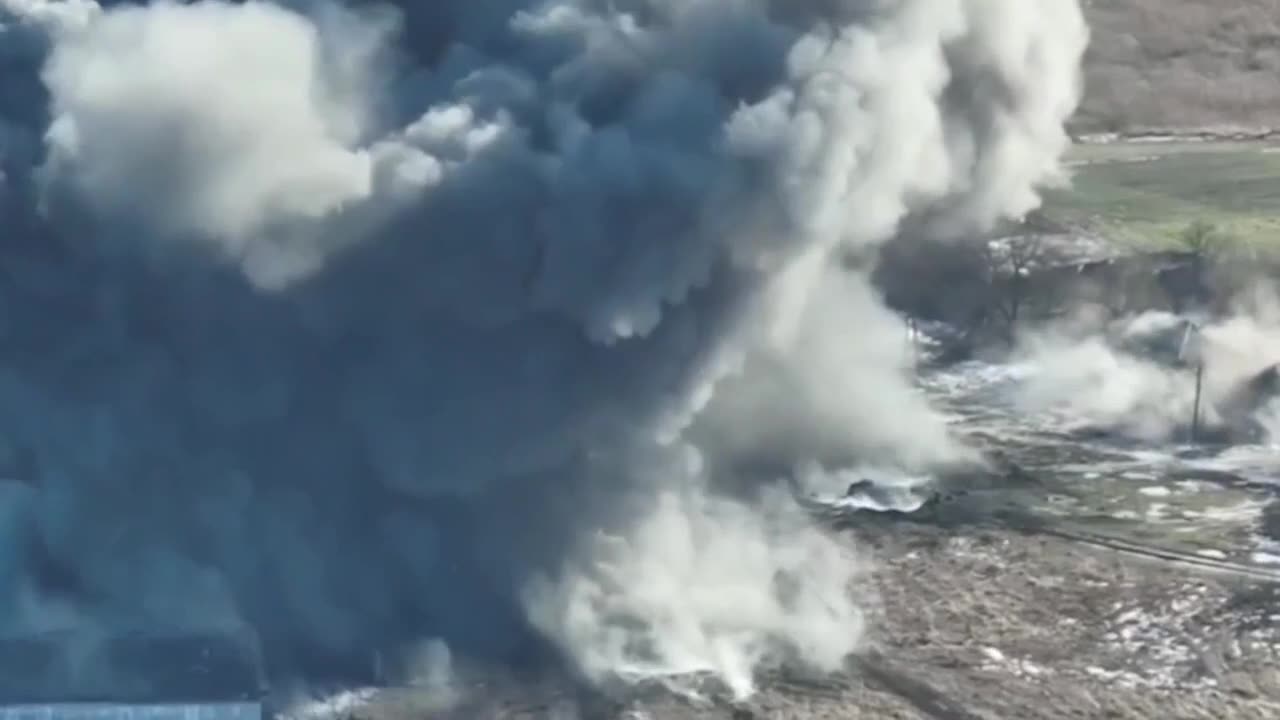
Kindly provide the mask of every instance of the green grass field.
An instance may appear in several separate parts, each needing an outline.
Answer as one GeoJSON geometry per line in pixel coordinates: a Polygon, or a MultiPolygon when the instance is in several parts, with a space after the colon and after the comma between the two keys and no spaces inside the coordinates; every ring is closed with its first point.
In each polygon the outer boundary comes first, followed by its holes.
{"type": "Polygon", "coordinates": [[[1253,245],[1280,244],[1280,146],[1219,143],[1118,143],[1076,147],[1069,157],[1074,177],[1071,188],[1046,193],[1045,214],[1051,219],[1071,226],[1088,227],[1124,243],[1150,247],[1170,245],[1193,220],[1209,222],[1235,240],[1253,245]]]}

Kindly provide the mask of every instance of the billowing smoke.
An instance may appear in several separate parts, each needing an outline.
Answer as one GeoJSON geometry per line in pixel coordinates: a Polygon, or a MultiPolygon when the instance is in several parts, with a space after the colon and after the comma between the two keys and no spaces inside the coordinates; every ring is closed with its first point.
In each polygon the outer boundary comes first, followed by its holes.
{"type": "Polygon", "coordinates": [[[964,455],[907,381],[902,327],[844,260],[889,240],[909,217],[957,235],[1034,208],[1038,185],[1056,180],[1086,35],[1076,0],[470,0],[385,6],[314,1],[92,4],[86,0],[1,0],[0,156],[5,229],[0,426],[10,478],[4,489],[2,630],[12,634],[67,625],[254,626],[276,673],[322,674],[371,651],[440,637],[456,656],[513,662],[559,656],[590,680],[685,671],[714,672],[745,693],[757,667],[784,659],[831,669],[857,644],[862,620],[851,594],[860,566],[844,543],[810,524],[783,491],[796,468],[894,464],[916,473],[964,455]]]}
{"type": "Polygon", "coordinates": [[[1275,400],[1280,387],[1268,378],[1268,371],[1280,360],[1280,315],[1274,295],[1254,293],[1224,316],[1196,318],[1155,311],[1122,318],[1100,327],[1095,323],[1076,323],[1025,334],[1016,354],[1024,374],[1017,388],[1017,399],[1026,410],[1058,412],[1082,426],[1150,442],[1190,440],[1193,423],[1210,434],[1230,439],[1274,442],[1279,438],[1275,400]]]}

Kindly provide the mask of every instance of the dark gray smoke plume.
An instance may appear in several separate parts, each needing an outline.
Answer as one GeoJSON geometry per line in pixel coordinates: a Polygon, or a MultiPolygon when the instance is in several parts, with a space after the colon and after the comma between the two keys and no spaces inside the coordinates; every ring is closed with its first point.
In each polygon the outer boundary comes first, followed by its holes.
{"type": "Polygon", "coordinates": [[[857,644],[862,619],[847,589],[859,569],[842,544],[807,523],[776,484],[796,468],[871,462],[922,469],[964,454],[903,379],[902,329],[857,274],[837,268],[848,251],[873,249],[913,215],[958,232],[1033,209],[1038,186],[1056,179],[1086,34],[1076,0],[458,0],[391,5],[324,1],[95,4],[90,0],[0,0],[0,155],[4,250],[0,288],[0,436],[4,460],[1,629],[10,634],[74,625],[255,626],[276,672],[317,674],[376,648],[440,637],[456,655],[513,661],[553,651],[590,679],[691,670],[715,671],[744,693],[757,666],[783,657],[831,668],[857,644]]]}

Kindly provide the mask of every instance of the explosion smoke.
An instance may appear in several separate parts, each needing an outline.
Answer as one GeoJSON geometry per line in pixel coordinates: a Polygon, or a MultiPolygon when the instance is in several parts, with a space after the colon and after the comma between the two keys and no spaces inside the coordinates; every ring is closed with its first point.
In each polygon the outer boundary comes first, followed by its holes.
{"type": "Polygon", "coordinates": [[[1109,334],[1089,323],[1067,328],[1051,328],[1024,335],[1016,354],[1023,376],[1013,395],[1024,410],[1035,412],[1056,411],[1087,427],[1146,441],[1187,441],[1193,412],[1199,411],[1199,422],[1213,430],[1229,430],[1241,438],[1249,422],[1257,422],[1266,442],[1276,441],[1275,407],[1264,393],[1258,408],[1239,407],[1224,418],[1219,410],[1230,410],[1246,383],[1275,364],[1280,354],[1280,326],[1273,294],[1255,294],[1248,303],[1238,303],[1223,317],[1205,319],[1189,328],[1187,318],[1154,311],[1112,320],[1109,334]],[[1134,351],[1108,338],[1165,337],[1165,353],[1134,351]],[[1196,366],[1202,367],[1200,405],[1196,407],[1197,393],[1196,366]],[[1171,364],[1169,355],[1182,353],[1182,367],[1171,364]]]}
{"type": "Polygon", "coordinates": [[[458,656],[513,659],[550,645],[589,678],[706,669],[747,693],[754,668],[785,656],[829,669],[855,646],[862,621],[847,591],[858,567],[839,542],[810,525],[773,484],[802,463],[896,462],[920,468],[962,453],[902,379],[901,328],[855,273],[837,269],[842,253],[886,242],[911,215],[960,233],[1033,208],[1038,186],[1056,179],[1086,34],[1076,0],[499,0],[340,6],[325,1],[93,5],[85,0],[2,0],[0,138],[6,236],[0,424],[15,470],[4,491],[2,629],[15,634],[62,623],[208,625],[247,621],[259,629],[276,672],[314,674],[371,648],[440,636],[458,656]]]}

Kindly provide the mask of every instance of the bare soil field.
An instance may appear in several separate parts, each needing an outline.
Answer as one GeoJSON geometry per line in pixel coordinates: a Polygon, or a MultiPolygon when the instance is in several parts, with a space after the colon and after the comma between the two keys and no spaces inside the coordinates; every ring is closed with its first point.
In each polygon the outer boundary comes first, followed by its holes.
{"type": "Polygon", "coordinates": [[[653,685],[610,698],[575,692],[555,680],[492,679],[463,687],[451,707],[440,707],[438,691],[390,690],[345,715],[360,720],[519,718],[650,720],[846,719],[913,720],[1202,719],[1270,720],[1280,716],[1280,613],[1275,586],[1219,574],[1209,574],[1063,539],[989,527],[955,533],[924,525],[883,524],[850,532],[879,564],[871,585],[858,590],[867,596],[872,630],[867,649],[845,674],[832,678],[772,677],[749,702],[737,703],[709,688],[699,698],[653,685]]]}
{"type": "Polygon", "coordinates": [[[953,486],[944,500],[912,514],[854,511],[839,503],[813,506],[820,519],[850,542],[868,570],[850,591],[860,598],[868,630],[862,651],[837,675],[817,677],[789,671],[764,676],[755,695],[739,703],[715,683],[687,677],[606,692],[586,690],[563,677],[500,677],[459,667],[454,685],[378,691],[324,717],[342,720],[464,720],[498,718],[573,720],[1084,720],[1272,720],[1280,716],[1280,490],[1274,481],[1278,461],[1268,447],[1139,447],[1072,433],[1049,419],[1026,418],[993,402],[981,369],[925,380],[930,393],[943,393],[957,428],[998,462],[991,472],[953,486]],[[966,379],[975,383],[969,391],[955,383],[966,379]]]}

